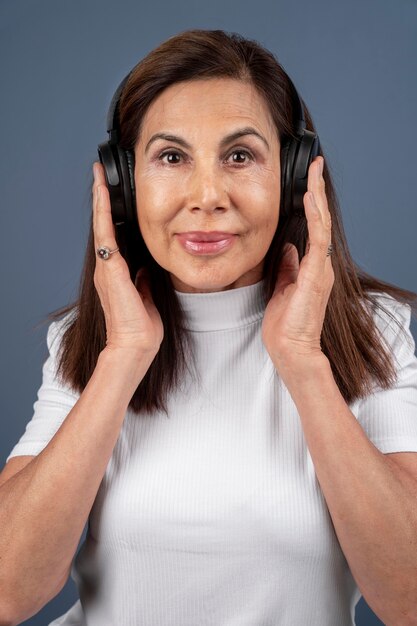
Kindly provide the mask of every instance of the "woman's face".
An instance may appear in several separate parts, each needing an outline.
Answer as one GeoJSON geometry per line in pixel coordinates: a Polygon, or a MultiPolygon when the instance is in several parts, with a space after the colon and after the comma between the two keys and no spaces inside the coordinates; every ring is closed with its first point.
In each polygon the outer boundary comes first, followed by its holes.
{"type": "Polygon", "coordinates": [[[177,83],[164,90],[151,104],[143,120],[141,136],[135,147],[135,177],[138,220],[143,239],[156,262],[169,272],[174,289],[183,292],[214,292],[251,285],[261,280],[264,259],[278,225],[280,198],[280,145],[276,130],[266,104],[252,85],[228,77],[177,83]],[[178,234],[190,231],[220,231],[234,234],[230,244],[216,252],[198,254],[184,247],[178,234]],[[243,135],[226,141],[227,136],[242,130],[247,129],[243,135]],[[160,133],[175,136],[169,139],[153,136],[160,133]],[[261,137],[249,133],[249,127],[261,137]]]}

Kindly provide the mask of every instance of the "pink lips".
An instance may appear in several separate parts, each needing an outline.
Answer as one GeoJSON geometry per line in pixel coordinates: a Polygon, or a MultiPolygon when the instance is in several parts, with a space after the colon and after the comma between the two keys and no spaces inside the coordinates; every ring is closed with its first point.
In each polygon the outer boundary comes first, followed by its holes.
{"type": "Polygon", "coordinates": [[[228,249],[234,242],[236,238],[236,234],[217,231],[206,232],[198,231],[194,231],[190,232],[176,234],[180,242],[185,249],[192,254],[200,255],[203,254],[213,254],[228,249]]]}
{"type": "Polygon", "coordinates": [[[194,241],[213,242],[220,241],[228,238],[235,235],[234,233],[219,231],[207,231],[209,232],[201,231],[190,231],[183,233],[178,233],[179,236],[185,238],[190,241],[194,241]]]}

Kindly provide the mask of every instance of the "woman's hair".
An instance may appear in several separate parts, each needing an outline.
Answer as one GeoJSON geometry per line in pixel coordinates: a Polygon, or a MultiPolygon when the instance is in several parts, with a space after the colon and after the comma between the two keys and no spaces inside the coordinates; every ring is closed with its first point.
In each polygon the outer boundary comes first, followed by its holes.
{"type": "MultiPolygon", "coordinates": [[[[251,83],[264,99],[273,118],[281,145],[284,139],[295,136],[293,113],[294,102],[287,75],[273,54],[254,40],[220,30],[185,30],[163,42],[135,66],[122,92],[120,102],[120,147],[133,151],[140,136],[143,118],[149,106],[167,87],[177,82],[224,77],[251,83]]],[[[384,292],[403,303],[409,303],[415,316],[417,294],[377,279],[360,269],[351,258],[343,228],[340,210],[327,159],[323,153],[325,189],[332,221],[332,262],[335,277],[328,303],[321,338],[321,349],[330,361],[333,374],[340,391],[347,403],[370,394],[375,382],[383,388],[389,388],[397,381],[391,351],[382,344],[382,336],[375,324],[372,311],[381,308],[392,320],[397,321],[372,292],[384,292]]],[[[153,298],[163,320],[164,336],[159,351],[131,399],[129,408],[134,412],[162,410],[168,414],[166,406],[167,394],[177,388],[193,356],[191,338],[184,326],[183,314],[168,272],[152,258],[139,233],[131,233],[130,247],[145,246],[145,250],[132,253],[129,267],[132,277],[139,268],[139,257],[148,268],[153,298]]],[[[58,373],[63,381],[79,393],[83,391],[95,368],[99,354],[106,346],[106,330],[104,314],[93,280],[96,260],[92,222],[91,218],[88,242],[77,301],[49,314],[47,319],[55,320],[70,312],[60,346],[58,373]]],[[[289,241],[296,246],[300,259],[305,254],[308,232],[306,216],[280,215],[277,229],[264,261],[265,297],[267,302],[272,295],[284,246],[289,241]]],[[[304,104],[304,112],[307,130],[316,131],[311,116],[304,104]]]]}

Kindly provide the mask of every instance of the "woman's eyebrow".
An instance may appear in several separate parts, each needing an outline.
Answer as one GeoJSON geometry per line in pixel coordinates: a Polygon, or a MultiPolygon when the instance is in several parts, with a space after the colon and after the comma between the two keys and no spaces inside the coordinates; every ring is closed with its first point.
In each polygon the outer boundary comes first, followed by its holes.
{"type": "MultiPolygon", "coordinates": [[[[245,127],[243,128],[237,129],[223,138],[220,142],[219,147],[222,148],[233,141],[245,135],[254,135],[261,139],[269,151],[269,145],[267,141],[257,130],[252,127],[245,127]]],[[[160,132],[153,135],[148,142],[145,149],[145,154],[146,154],[152,142],[156,141],[158,138],[177,143],[187,149],[191,149],[192,146],[184,139],[181,136],[160,132]]]]}

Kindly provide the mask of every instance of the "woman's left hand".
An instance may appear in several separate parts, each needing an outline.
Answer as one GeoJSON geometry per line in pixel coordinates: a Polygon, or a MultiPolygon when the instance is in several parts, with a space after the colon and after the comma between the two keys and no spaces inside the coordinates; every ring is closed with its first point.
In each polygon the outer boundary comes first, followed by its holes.
{"type": "Polygon", "coordinates": [[[325,161],[320,155],[309,165],[307,191],[303,198],[308,227],[308,238],[307,251],[299,264],[297,248],[292,244],[288,244],[280,265],[274,292],[266,307],[262,327],[262,340],[274,364],[296,359],[314,358],[322,355],[320,339],[328,301],[334,282],[334,273],[330,256],[326,256],[331,239],[331,217],[329,213],[324,180],[321,167],[325,161]],[[313,199],[309,199],[309,192],[313,192],[313,199]]]}

